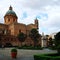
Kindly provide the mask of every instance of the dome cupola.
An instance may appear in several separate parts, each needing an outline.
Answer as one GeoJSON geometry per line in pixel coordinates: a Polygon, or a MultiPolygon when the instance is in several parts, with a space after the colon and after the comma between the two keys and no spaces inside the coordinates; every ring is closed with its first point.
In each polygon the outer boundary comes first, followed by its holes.
{"type": "Polygon", "coordinates": [[[12,6],[10,6],[8,11],[6,13],[4,17],[4,23],[8,25],[9,24],[16,22],[17,24],[17,18],[18,18],[16,14],[13,10],[12,6]]]}
{"type": "Polygon", "coordinates": [[[12,6],[10,6],[8,11],[6,12],[5,16],[8,15],[13,15],[17,17],[16,13],[14,12],[12,6]]]}

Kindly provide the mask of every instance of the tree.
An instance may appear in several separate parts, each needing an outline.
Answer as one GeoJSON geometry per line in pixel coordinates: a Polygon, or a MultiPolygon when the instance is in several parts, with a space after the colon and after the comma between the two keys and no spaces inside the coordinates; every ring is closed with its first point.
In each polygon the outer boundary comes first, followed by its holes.
{"type": "Polygon", "coordinates": [[[1,43],[2,39],[0,34],[0,47],[2,47],[2,41],[1,43]]]}
{"type": "Polygon", "coordinates": [[[48,41],[48,39],[49,35],[46,35],[46,39],[45,37],[47,44],[47,48],[49,46],[48,41]]]}
{"type": "Polygon", "coordinates": [[[26,38],[26,34],[25,34],[22,32],[18,34],[18,38],[20,42],[21,40],[21,46],[23,41],[24,42],[26,38]]]}
{"type": "Polygon", "coordinates": [[[55,36],[55,45],[59,54],[60,54],[60,32],[58,32],[55,36]]]}
{"type": "Polygon", "coordinates": [[[49,47],[53,47],[53,40],[50,36],[49,41],[49,47]]]}
{"type": "Polygon", "coordinates": [[[37,30],[38,29],[33,28],[30,32],[29,34],[30,38],[34,41],[34,47],[37,45],[38,39],[40,36],[40,35],[37,30]]]}

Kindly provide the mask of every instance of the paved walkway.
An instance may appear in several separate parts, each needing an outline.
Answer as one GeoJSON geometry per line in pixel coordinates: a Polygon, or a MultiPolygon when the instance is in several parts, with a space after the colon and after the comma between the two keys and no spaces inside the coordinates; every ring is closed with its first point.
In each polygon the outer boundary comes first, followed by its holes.
{"type": "Polygon", "coordinates": [[[34,60],[33,56],[34,54],[38,54],[51,53],[55,53],[57,51],[47,50],[49,49],[39,50],[29,50],[17,49],[18,51],[17,59],[12,59],[10,55],[11,51],[11,48],[6,48],[4,49],[0,49],[0,60],[34,60]]]}

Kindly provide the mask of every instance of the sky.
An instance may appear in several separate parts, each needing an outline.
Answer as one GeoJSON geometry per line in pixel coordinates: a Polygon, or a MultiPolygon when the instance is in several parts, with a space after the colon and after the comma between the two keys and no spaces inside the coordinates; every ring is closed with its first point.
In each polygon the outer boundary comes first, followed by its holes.
{"type": "Polygon", "coordinates": [[[23,23],[27,25],[28,24],[34,23],[34,21],[37,17],[39,24],[39,32],[41,35],[43,31],[45,35],[46,34],[50,34],[52,33],[59,32],[60,30],[60,0],[0,0],[0,23],[4,23],[4,16],[8,10],[10,5],[14,8],[13,9],[18,17],[18,21],[19,23],[23,23]]]}

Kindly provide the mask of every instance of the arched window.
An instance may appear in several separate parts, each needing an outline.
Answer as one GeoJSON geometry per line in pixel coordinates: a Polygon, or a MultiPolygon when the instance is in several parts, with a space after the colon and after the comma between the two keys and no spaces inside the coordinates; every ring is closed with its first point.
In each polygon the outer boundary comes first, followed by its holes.
{"type": "Polygon", "coordinates": [[[10,18],[8,18],[8,23],[10,20],[10,18]]]}
{"type": "Polygon", "coordinates": [[[20,28],[19,33],[21,33],[21,29],[20,28]]]}

